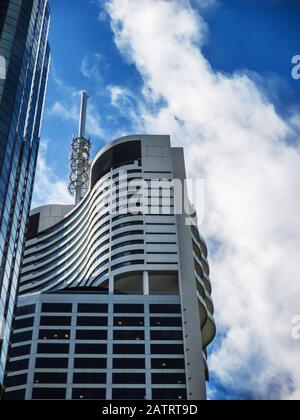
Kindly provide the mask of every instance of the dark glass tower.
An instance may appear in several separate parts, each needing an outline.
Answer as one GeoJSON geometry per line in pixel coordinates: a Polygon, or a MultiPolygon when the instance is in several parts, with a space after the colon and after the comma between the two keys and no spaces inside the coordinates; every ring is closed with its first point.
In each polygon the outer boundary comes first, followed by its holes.
{"type": "Polygon", "coordinates": [[[31,200],[40,136],[41,125],[50,59],[50,52],[47,40],[49,27],[50,15],[47,0],[0,0],[0,51],[1,63],[7,67],[0,78],[0,265],[0,331],[1,335],[0,346],[0,386],[2,387],[16,296],[18,285],[19,270],[22,258],[26,225],[31,200]]]}

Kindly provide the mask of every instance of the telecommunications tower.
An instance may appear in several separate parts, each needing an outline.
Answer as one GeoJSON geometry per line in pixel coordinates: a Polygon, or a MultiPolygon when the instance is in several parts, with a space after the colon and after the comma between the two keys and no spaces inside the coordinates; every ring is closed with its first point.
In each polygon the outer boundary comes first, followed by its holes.
{"type": "Polygon", "coordinates": [[[88,96],[85,92],[81,92],[81,106],[78,136],[73,138],[72,142],[71,165],[71,170],[69,190],[70,194],[75,197],[75,205],[79,204],[83,197],[87,194],[89,186],[90,170],[90,156],[91,144],[90,140],[85,137],[86,126],[87,110],[88,96]]]}

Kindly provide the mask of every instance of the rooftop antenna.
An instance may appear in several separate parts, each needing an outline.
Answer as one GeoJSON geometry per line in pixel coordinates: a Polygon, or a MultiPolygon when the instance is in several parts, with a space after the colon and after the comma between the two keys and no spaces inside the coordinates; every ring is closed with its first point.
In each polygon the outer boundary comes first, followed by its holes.
{"type": "Polygon", "coordinates": [[[81,92],[81,103],[79,127],[78,136],[73,138],[72,142],[71,165],[70,185],[68,189],[71,195],[75,197],[75,205],[79,204],[88,191],[90,175],[90,159],[91,141],[85,137],[87,112],[87,106],[89,97],[85,92],[81,92]]]}

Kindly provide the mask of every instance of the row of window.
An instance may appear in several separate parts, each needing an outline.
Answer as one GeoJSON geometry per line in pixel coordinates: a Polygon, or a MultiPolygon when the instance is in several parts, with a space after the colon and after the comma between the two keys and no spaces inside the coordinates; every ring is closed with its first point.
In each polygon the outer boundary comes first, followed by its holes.
{"type": "MultiPolygon", "coordinates": [[[[180,385],[185,384],[186,380],[184,373],[152,373],[151,378],[151,384],[180,385]]],[[[105,385],[107,381],[107,377],[106,373],[73,373],[72,384],[92,384],[99,385],[101,384],[105,385]]],[[[112,383],[125,385],[130,384],[146,384],[146,373],[113,373],[112,378],[112,383]]],[[[46,373],[35,373],[34,378],[34,384],[67,384],[68,380],[68,373],[46,373]]],[[[21,374],[23,375],[8,376],[6,379],[6,387],[9,388],[25,385],[27,382],[27,374],[21,374]]]]}
{"type": "MultiPolygon", "coordinates": [[[[42,313],[68,313],[73,311],[73,305],[68,303],[42,303],[42,313]]],[[[79,303],[77,309],[77,313],[108,313],[108,304],[83,304],[79,303]]],[[[114,313],[144,313],[144,304],[114,304],[114,313]]],[[[150,313],[181,313],[181,309],[180,305],[160,304],[150,304],[150,313]]],[[[24,316],[34,314],[36,310],[36,305],[29,305],[17,308],[16,313],[17,316],[24,316]]]]}
{"type": "MultiPolygon", "coordinates": [[[[51,232],[55,232],[57,230],[58,226],[62,225],[66,222],[64,221],[63,221],[59,223],[59,224],[52,228],[49,228],[46,233],[41,234],[36,237],[40,238],[50,234],[51,232]]],[[[111,178],[107,178],[102,184],[98,186],[99,189],[103,187],[104,184],[108,184],[110,187],[111,183],[111,178]]],[[[139,169],[133,169],[135,170],[129,170],[125,172],[128,174],[140,173],[143,172],[139,169]]],[[[103,189],[100,193],[94,200],[95,201],[99,198],[106,192],[110,189],[108,188],[103,189]]],[[[80,206],[73,214],[73,218],[75,217],[76,219],[76,214],[81,210],[82,210],[80,206]]],[[[53,236],[53,234],[50,239],[53,240],[55,237],[60,235],[60,231],[59,233],[53,236]]],[[[116,178],[119,177],[119,173],[118,173],[112,178],[116,178]]],[[[108,213],[101,218],[104,218],[106,217],[110,214],[108,213]]],[[[100,219],[98,219],[99,223],[100,219]]],[[[47,240],[49,241],[49,237],[47,240]]],[[[29,248],[30,247],[26,248],[29,249],[29,248]]]]}
{"type": "MultiPolygon", "coordinates": [[[[107,354],[107,344],[75,344],[75,354],[92,355],[103,354],[107,354]]],[[[40,343],[42,344],[38,344],[37,353],[40,354],[69,354],[69,344],[40,343]]],[[[130,355],[145,354],[145,344],[113,344],[113,354],[132,354],[130,355]]],[[[151,344],[151,354],[184,354],[183,345],[179,344],[151,344]]],[[[26,356],[30,354],[31,349],[31,345],[23,345],[25,346],[12,347],[10,353],[11,358],[26,356]]]]}
{"type": "MultiPolygon", "coordinates": [[[[183,358],[158,358],[151,360],[151,368],[158,370],[176,369],[183,370],[185,367],[183,358]]],[[[69,361],[67,358],[58,358],[38,357],[36,361],[35,369],[68,369],[69,361]]],[[[83,358],[77,357],[74,361],[74,369],[107,369],[107,358],[83,358]]],[[[145,358],[123,358],[119,359],[114,357],[113,362],[113,369],[145,369],[145,358]]],[[[9,362],[8,369],[9,372],[15,372],[28,370],[29,366],[29,359],[20,360],[9,362]]]]}
{"type": "MultiPolygon", "coordinates": [[[[110,230],[109,229],[104,232],[100,235],[98,234],[104,227],[109,225],[109,222],[106,222],[98,229],[93,233],[93,239],[97,235],[97,242],[104,238],[110,234],[110,230]]],[[[113,241],[118,238],[132,235],[135,232],[124,232],[112,238],[113,241]]],[[[37,280],[43,279],[46,275],[49,276],[57,270],[57,266],[54,270],[49,271],[45,274],[35,278],[37,280]]],[[[26,263],[26,259],[38,255],[36,250],[35,253],[26,255],[25,263],[24,266],[30,265],[26,263]]],[[[38,252],[43,253],[53,250],[53,243],[52,245],[38,252]]],[[[99,244],[97,250],[108,244],[109,244],[109,239],[99,244]]],[[[47,268],[53,266],[52,262],[51,264],[47,264],[39,269],[39,271],[47,268]]],[[[77,251],[78,254],[84,248],[83,244],[77,251]]],[[[51,255],[55,255],[55,252],[53,252],[47,256],[48,260],[51,255]]],[[[74,249],[77,245],[77,241],[70,249],[74,249]]],[[[23,276],[30,274],[30,271],[23,273],[23,276]]],[[[64,262],[58,266],[62,267],[64,266],[64,262]]],[[[38,261],[41,261],[45,258],[39,258],[38,261]]],[[[66,240],[65,236],[61,241],[66,240]]],[[[60,257],[58,261],[62,261],[60,257]]],[[[142,235],[145,232],[141,231],[142,235]]],[[[25,284],[30,281],[22,283],[25,284]]],[[[58,246],[59,243],[55,245],[58,246]]],[[[77,240],[81,240],[81,238],[77,240]]]]}
{"type": "MultiPolygon", "coordinates": [[[[40,251],[36,251],[32,254],[27,254],[25,259],[35,257],[35,263],[40,264],[44,262],[49,261],[49,258],[57,254],[57,249],[55,252],[51,252],[51,254],[44,257],[39,258],[40,251]]],[[[59,230],[55,235],[48,236],[47,240],[43,241],[44,242],[39,242],[39,245],[43,244],[47,244],[62,236],[63,231],[59,230]]],[[[70,232],[75,235],[82,231],[83,228],[90,222],[89,218],[81,227],[80,225],[80,229],[76,229],[76,231],[70,232]]],[[[95,224],[100,222],[109,216],[109,212],[107,212],[98,217],[95,224]]],[[[51,247],[43,248],[42,253],[44,253],[49,250],[52,250],[56,247],[50,246],[51,247]]],[[[31,249],[36,248],[36,244],[25,247],[27,251],[31,249]]],[[[57,230],[60,224],[65,223],[65,219],[63,221],[55,225],[55,230],[57,230]]],[[[23,268],[29,266],[33,263],[27,263],[23,264],[23,268]]],[[[73,250],[77,243],[75,243],[69,250],[69,251],[73,250]]],[[[37,235],[35,239],[39,239],[39,235],[37,235]]],[[[82,239],[83,235],[78,239],[79,241],[82,239]]],[[[55,244],[57,248],[57,246],[61,241],[55,244]]],[[[63,240],[67,239],[64,235],[63,240]]],[[[51,227],[47,232],[49,234],[51,227]]],[[[74,217],[74,212],[73,215],[74,217]]]]}
{"type": "MultiPolygon", "coordinates": [[[[52,257],[57,256],[58,251],[58,247],[62,246],[64,241],[68,238],[65,236],[56,243],[57,244],[52,244],[48,247],[33,251],[33,253],[27,253],[25,259],[23,266],[24,269],[32,265],[32,262],[25,262],[34,256],[35,259],[35,264],[41,264],[44,262],[48,262],[52,257]],[[48,255],[44,256],[43,255],[48,252],[48,255]]],[[[81,225],[77,230],[73,232],[77,240],[71,244],[71,243],[67,244],[70,246],[68,250],[69,253],[77,248],[76,254],[79,254],[84,247],[84,243],[77,249],[78,245],[84,238],[86,234],[82,233],[86,225],[90,223],[89,218],[82,227],[81,225]]],[[[107,231],[100,235],[97,234],[100,230],[108,224],[106,223],[94,232],[91,240],[97,236],[97,242],[98,242],[107,235],[108,235],[109,231],[107,231]]],[[[109,215],[109,213],[105,213],[105,214],[98,218],[97,221],[92,225],[94,226],[109,215]]],[[[101,247],[103,247],[111,241],[107,240],[99,243],[97,250],[101,247]]],[[[26,247],[27,251],[33,248],[36,248],[36,244],[26,247]]],[[[59,263],[64,257],[57,258],[57,263],[59,263]]],[[[45,244],[50,242],[54,237],[52,239],[50,238],[46,241],[44,241],[45,244]]],[[[61,236],[61,231],[60,233],[54,236],[61,236]]],[[[24,272],[23,275],[27,275],[24,272]]]]}
{"type": "MultiPolygon", "coordinates": [[[[138,172],[138,170],[135,170],[131,173],[135,172],[138,172]]],[[[54,237],[51,237],[52,240],[54,237]]],[[[130,172],[130,171],[129,170],[129,172],[130,172]]],[[[103,192],[102,191],[102,193],[103,193],[103,192]]],[[[49,229],[49,231],[50,231],[50,230],[49,229]]],[[[48,233],[49,235],[49,232],[48,233]]]]}
{"type": "Polygon", "coordinates": [[[118,259],[135,255],[144,255],[144,250],[142,249],[143,250],[139,250],[125,251],[121,253],[116,254],[111,257],[111,261],[114,261],[118,259]]]}
{"type": "MultiPolygon", "coordinates": [[[[169,327],[178,327],[182,325],[182,321],[180,317],[150,317],[150,325],[154,327],[156,326],[169,327]]],[[[96,317],[91,316],[87,317],[77,317],[77,326],[80,327],[87,326],[95,327],[108,326],[108,317],[96,317]]],[[[114,317],[114,326],[123,327],[128,327],[135,326],[140,327],[144,326],[145,321],[144,317],[114,317]]],[[[49,327],[64,326],[71,326],[71,317],[56,317],[41,317],[40,325],[49,327]]],[[[28,328],[33,327],[34,322],[34,318],[26,318],[28,319],[16,320],[14,324],[14,330],[16,331],[28,328]]]]}
{"type": "MultiPolygon", "coordinates": [[[[107,330],[76,330],[76,340],[107,340],[108,336],[107,330]]],[[[70,330],[39,330],[39,340],[69,340],[71,334],[70,330]]],[[[154,341],[182,340],[183,336],[181,331],[150,331],[150,339],[154,341]]],[[[113,333],[113,340],[145,340],[145,335],[144,331],[137,331],[115,330],[113,333]]],[[[32,331],[27,331],[13,335],[12,343],[19,343],[33,340],[32,339],[32,331]]]]}
{"type": "MultiPolygon", "coordinates": [[[[66,390],[58,388],[33,388],[32,400],[66,400],[66,390]]],[[[80,388],[72,390],[72,400],[106,400],[106,389],[104,388],[99,389],[91,388],[85,388],[81,389],[80,388]]],[[[187,400],[187,395],[186,390],[182,389],[152,389],[152,400],[187,400]]],[[[142,400],[146,399],[146,389],[127,389],[122,388],[118,389],[116,388],[112,390],[112,400],[142,400]]],[[[18,391],[10,392],[6,393],[5,398],[7,400],[25,400],[25,390],[20,390],[18,391]]]]}
{"type": "MultiPolygon", "coordinates": [[[[39,247],[52,241],[56,238],[60,238],[56,242],[51,244],[51,246],[44,248],[38,251],[37,253],[36,249],[33,254],[27,254],[27,258],[34,256],[38,256],[38,254],[43,254],[49,251],[53,250],[53,248],[57,247],[67,240],[67,236],[61,236],[61,232],[46,240],[39,242],[39,247]]],[[[110,225],[110,221],[108,220],[99,227],[93,234],[93,239],[96,235],[98,240],[111,233],[109,229],[99,236],[97,234],[102,231],[105,227],[110,225]]],[[[143,225],[142,221],[127,222],[124,226],[120,225],[119,229],[123,227],[138,226],[143,225]]],[[[92,226],[96,226],[100,221],[106,218],[110,214],[106,213],[97,219],[95,219],[92,226]]],[[[70,233],[74,234],[78,233],[88,225],[88,220],[80,229],[70,233]]],[[[32,245],[26,247],[27,251],[31,249],[36,248],[36,244],[32,245]]],[[[103,208],[99,210],[99,214],[100,213],[109,206],[106,203],[103,208]]],[[[40,262],[45,258],[44,257],[37,260],[40,262]]],[[[29,265],[25,261],[25,266],[29,265]]],[[[51,255],[55,255],[55,253],[51,253],[51,255]]],[[[115,231],[118,227],[114,228],[115,231]]],[[[72,245],[72,249],[74,248],[72,245]]],[[[127,234],[128,236],[128,231],[127,234]]]]}

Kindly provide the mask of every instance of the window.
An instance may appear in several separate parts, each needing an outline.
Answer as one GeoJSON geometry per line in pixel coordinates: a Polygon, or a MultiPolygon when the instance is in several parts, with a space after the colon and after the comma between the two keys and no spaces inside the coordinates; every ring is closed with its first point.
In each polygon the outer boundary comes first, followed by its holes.
{"type": "Polygon", "coordinates": [[[177,400],[175,399],[181,400],[185,400],[187,399],[187,395],[186,390],[182,389],[168,389],[162,388],[164,389],[153,389],[152,392],[152,399],[155,400],[177,400]]]}
{"type": "Polygon", "coordinates": [[[48,373],[36,373],[34,377],[34,383],[37,384],[63,384],[67,383],[67,373],[50,373],[46,372],[48,373]]]}
{"type": "Polygon", "coordinates": [[[40,325],[43,326],[70,326],[71,324],[71,317],[65,317],[53,316],[49,317],[45,316],[42,316],[41,319],[40,325]]]}
{"type": "Polygon", "coordinates": [[[9,362],[8,367],[8,372],[15,372],[25,370],[27,370],[29,366],[29,359],[25,359],[17,361],[9,362]]]}
{"type": "Polygon", "coordinates": [[[128,257],[135,255],[144,255],[144,250],[134,250],[132,251],[125,251],[123,252],[112,256],[111,259],[113,261],[121,258],[128,257]]]}
{"type": "Polygon", "coordinates": [[[147,226],[175,226],[175,223],[146,223],[147,226]]]}
{"type": "Polygon", "coordinates": [[[112,237],[112,242],[114,242],[119,239],[126,237],[138,235],[144,235],[144,231],[142,230],[133,230],[135,231],[122,232],[124,233],[117,234],[112,237]]]}
{"type": "Polygon", "coordinates": [[[153,327],[161,327],[159,326],[166,327],[180,327],[182,326],[182,322],[181,318],[175,317],[152,317],[150,320],[150,325],[153,327]]]}
{"type": "Polygon", "coordinates": [[[151,340],[156,341],[169,341],[173,340],[175,341],[179,341],[183,340],[183,333],[180,331],[151,331],[151,340]]]}
{"type": "Polygon", "coordinates": [[[94,359],[86,358],[76,358],[74,362],[74,368],[77,369],[106,369],[107,365],[107,360],[103,358],[92,358],[94,359]]]}
{"type": "Polygon", "coordinates": [[[112,251],[113,251],[120,248],[135,245],[143,245],[144,243],[144,241],[142,240],[136,240],[132,241],[128,241],[118,244],[112,246],[112,251]]]}
{"type": "Polygon", "coordinates": [[[35,237],[38,233],[39,226],[40,220],[40,213],[36,213],[36,214],[30,216],[28,222],[28,226],[26,238],[29,240],[35,237]]]}
{"type": "Polygon", "coordinates": [[[106,314],[108,311],[108,305],[106,304],[78,304],[78,313],[102,313],[106,314]]]}
{"type": "Polygon", "coordinates": [[[134,341],[143,340],[145,339],[144,335],[144,331],[128,331],[123,330],[119,331],[114,331],[114,340],[121,340],[134,341]]]}
{"type": "MultiPolygon", "coordinates": [[[[146,234],[150,236],[150,235],[163,236],[167,236],[165,235],[172,236],[177,234],[174,232],[147,232],[146,234]]],[[[170,207],[175,207],[173,206],[172,206],[170,207]]],[[[170,214],[171,216],[171,213],[170,214]]]]}
{"type": "Polygon", "coordinates": [[[26,306],[17,307],[16,310],[16,315],[17,317],[22,316],[30,315],[35,313],[35,305],[28,305],[26,306]]]}
{"type": "Polygon", "coordinates": [[[26,328],[33,327],[34,322],[34,318],[27,318],[25,319],[16,319],[13,326],[14,330],[24,329],[26,328]]]}
{"type": "Polygon", "coordinates": [[[155,384],[186,384],[186,378],[184,373],[153,373],[152,376],[152,383],[155,384]]]}
{"type": "Polygon", "coordinates": [[[131,355],[140,354],[144,354],[145,352],[145,346],[141,344],[115,344],[113,347],[113,353],[116,354],[126,354],[131,355]]]}
{"type": "Polygon", "coordinates": [[[78,330],[76,334],[76,339],[79,340],[107,340],[107,331],[105,330],[78,330]]]}
{"type": "Polygon", "coordinates": [[[130,222],[122,223],[118,225],[113,227],[112,230],[113,232],[120,229],[132,226],[143,226],[143,221],[132,221],[134,222],[130,222]]]}
{"type": "Polygon", "coordinates": [[[149,284],[150,294],[179,294],[178,272],[149,272],[149,284]]]}
{"type": "Polygon", "coordinates": [[[128,359],[113,359],[113,368],[116,369],[145,369],[145,360],[143,359],[137,359],[132,358],[128,359]]]}
{"type": "Polygon", "coordinates": [[[11,348],[10,353],[10,357],[12,358],[22,356],[29,355],[30,353],[31,346],[29,345],[25,345],[27,346],[13,347],[11,348]]]}
{"type": "Polygon", "coordinates": [[[24,389],[16,391],[10,392],[8,391],[10,390],[6,390],[4,396],[4,400],[13,400],[20,401],[25,400],[25,394],[26,390],[24,389]]]}
{"type": "Polygon", "coordinates": [[[72,312],[72,304],[56,303],[44,303],[42,306],[42,312],[47,313],[67,313],[72,312]]]}
{"type": "Polygon", "coordinates": [[[157,314],[167,314],[165,313],[172,314],[181,314],[181,306],[179,305],[170,305],[166,304],[162,305],[154,304],[156,305],[150,305],[150,313],[157,314]]]}
{"type": "Polygon", "coordinates": [[[78,317],[77,320],[77,326],[107,326],[108,320],[106,317],[94,317],[88,316],[90,317],[78,317]]]}
{"type": "Polygon", "coordinates": [[[83,388],[85,389],[74,389],[72,395],[72,399],[75,400],[105,400],[106,398],[106,390],[105,388],[101,389],[87,388],[83,388]]]}
{"type": "Polygon", "coordinates": [[[60,388],[34,388],[32,394],[32,399],[35,400],[65,400],[66,398],[66,389],[60,388]]]}
{"type": "Polygon", "coordinates": [[[76,384],[106,384],[106,373],[75,373],[73,377],[73,383],[76,384]]]}
{"type": "Polygon", "coordinates": [[[185,366],[184,359],[169,359],[165,358],[167,359],[152,359],[151,363],[152,369],[185,369],[185,366]]]}
{"type": "Polygon", "coordinates": [[[157,242],[149,242],[151,241],[145,243],[148,245],[177,245],[177,242],[161,242],[163,241],[157,242]]]}
{"type": "MultiPolygon", "coordinates": [[[[134,260],[132,261],[128,261],[112,266],[111,269],[112,271],[131,266],[140,265],[144,265],[145,263],[145,261],[143,260],[134,260]]],[[[141,290],[135,291],[134,290],[131,292],[138,292],[141,290]]]]}
{"type": "Polygon", "coordinates": [[[144,318],[138,317],[115,317],[114,320],[114,326],[123,327],[131,327],[135,326],[139,327],[144,326],[144,318]]]}
{"type": "Polygon", "coordinates": [[[42,340],[69,340],[70,338],[70,330],[40,330],[39,335],[39,339],[42,340]]]}
{"type": "Polygon", "coordinates": [[[75,353],[80,354],[96,354],[94,355],[102,354],[106,354],[107,352],[107,345],[101,344],[76,344],[75,349],[75,353]]]}
{"type": "Polygon", "coordinates": [[[145,384],[145,382],[146,378],[144,373],[114,373],[113,376],[113,384],[145,384]]]}
{"type": "Polygon", "coordinates": [[[125,142],[110,148],[97,159],[93,166],[91,176],[91,187],[93,188],[100,179],[109,172],[112,168],[115,169],[123,165],[132,163],[135,161],[141,161],[141,141],[137,140],[135,141],[125,142]]]}
{"type": "Polygon", "coordinates": [[[138,272],[134,273],[122,274],[115,277],[115,293],[125,294],[136,293],[143,294],[143,275],[141,272],[138,272]]]}
{"type": "Polygon", "coordinates": [[[28,332],[17,333],[13,334],[12,339],[12,343],[19,343],[29,341],[32,339],[32,331],[28,331],[28,332]]]}
{"type": "Polygon", "coordinates": [[[182,345],[162,344],[154,344],[152,345],[151,346],[151,353],[154,354],[183,354],[184,352],[183,346],[182,345]]]}
{"type": "Polygon", "coordinates": [[[144,305],[134,304],[115,304],[114,307],[114,313],[122,313],[124,314],[129,313],[127,314],[136,313],[144,313],[144,305]]]}
{"type": "Polygon", "coordinates": [[[68,359],[64,358],[37,358],[36,361],[36,369],[67,369],[68,367],[68,359]]]}
{"type": "Polygon", "coordinates": [[[146,399],[146,390],[144,389],[135,389],[119,388],[121,389],[114,388],[112,392],[112,396],[113,400],[142,400],[146,399]]]}
{"type": "Polygon", "coordinates": [[[38,344],[37,352],[43,354],[64,354],[69,353],[69,345],[67,344],[46,344],[42,343],[44,344],[38,344]]]}
{"type": "Polygon", "coordinates": [[[26,385],[27,381],[27,374],[23,374],[25,375],[9,376],[7,377],[5,382],[5,386],[8,387],[15,387],[23,385],[26,385]]]}

